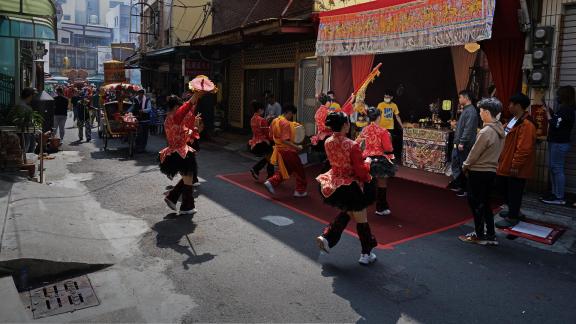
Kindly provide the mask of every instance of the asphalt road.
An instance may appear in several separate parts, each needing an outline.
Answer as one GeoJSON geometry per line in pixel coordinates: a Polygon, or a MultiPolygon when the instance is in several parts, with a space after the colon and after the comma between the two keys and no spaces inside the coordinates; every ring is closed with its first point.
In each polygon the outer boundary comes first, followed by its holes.
{"type": "MultiPolygon", "coordinates": [[[[197,201],[198,215],[174,219],[162,200],[162,193],[171,182],[157,170],[156,157],[153,153],[137,155],[135,160],[126,159],[126,150],[102,152],[96,144],[65,145],[64,149],[79,151],[83,161],[70,164],[67,169],[73,174],[91,174],[82,182],[92,193],[88,199],[96,199],[104,210],[141,219],[147,225],[130,251],[140,257],[131,259],[127,251],[125,266],[137,272],[158,269],[150,260],[161,260],[167,266],[158,268],[175,294],[187,297],[179,300],[182,305],[174,315],[178,322],[355,322],[378,323],[576,323],[576,258],[572,255],[550,252],[514,241],[502,240],[500,247],[490,248],[461,244],[455,237],[472,229],[468,225],[405,243],[392,250],[375,250],[379,260],[369,268],[358,265],[359,241],[346,234],[330,255],[320,255],[312,239],[322,231],[322,224],[218,179],[216,175],[247,170],[253,162],[239,155],[205,144],[199,154],[200,176],[203,180],[197,201]],[[279,226],[265,219],[269,216],[279,216],[291,220],[279,226]]],[[[131,282],[137,289],[153,284],[151,277],[134,275],[131,282]]],[[[162,302],[162,295],[150,290],[150,298],[138,301],[142,306],[162,302]]],[[[407,197],[406,203],[418,203],[417,197],[407,197]]],[[[159,142],[153,139],[150,150],[157,148],[159,142]]],[[[134,317],[134,321],[146,321],[147,317],[134,317]]]]}

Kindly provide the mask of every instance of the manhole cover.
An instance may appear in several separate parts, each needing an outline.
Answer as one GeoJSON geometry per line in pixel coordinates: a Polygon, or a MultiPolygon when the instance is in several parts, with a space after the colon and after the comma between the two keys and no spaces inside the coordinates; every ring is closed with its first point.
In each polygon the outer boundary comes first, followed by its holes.
{"type": "Polygon", "coordinates": [[[90,307],[96,306],[100,303],[87,276],[81,276],[54,283],[23,293],[23,297],[28,297],[30,301],[30,305],[34,319],[46,317],[90,307]]]}

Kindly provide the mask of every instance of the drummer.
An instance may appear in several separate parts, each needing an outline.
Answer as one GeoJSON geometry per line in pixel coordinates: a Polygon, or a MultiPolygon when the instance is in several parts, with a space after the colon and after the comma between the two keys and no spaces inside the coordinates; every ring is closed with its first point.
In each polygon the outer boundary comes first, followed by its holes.
{"type": "Polygon", "coordinates": [[[148,139],[150,114],[152,110],[152,106],[151,99],[146,96],[144,89],[140,89],[137,93],[137,95],[132,99],[133,103],[128,112],[133,113],[138,120],[138,131],[136,139],[136,146],[135,148],[137,153],[141,153],[145,152],[146,147],[148,139]]]}
{"type": "Polygon", "coordinates": [[[294,174],[296,178],[296,189],[293,196],[299,198],[308,196],[306,189],[307,185],[305,170],[298,154],[304,147],[293,142],[292,136],[293,132],[292,121],[297,112],[297,108],[292,105],[287,105],[282,108],[282,115],[274,119],[270,126],[270,137],[274,142],[274,147],[270,162],[278,167],[274,175],[267,180],[264,184],[266,188],[271,194],[275,195],[275,188],[284,181],[290,178],[290,174],[294,174]]]}

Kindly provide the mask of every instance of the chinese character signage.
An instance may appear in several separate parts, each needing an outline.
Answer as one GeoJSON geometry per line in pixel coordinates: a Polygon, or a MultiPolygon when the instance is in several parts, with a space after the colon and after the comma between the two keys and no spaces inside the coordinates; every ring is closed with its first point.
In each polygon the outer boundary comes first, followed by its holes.
{"type": "Polygon", "coordinates": [[[210,63],[205,61],[189,59],[182,59],[182,76],[187,76],[193,78],[199,75],[204,75],[209,76],[211,68],[210,63]]]}

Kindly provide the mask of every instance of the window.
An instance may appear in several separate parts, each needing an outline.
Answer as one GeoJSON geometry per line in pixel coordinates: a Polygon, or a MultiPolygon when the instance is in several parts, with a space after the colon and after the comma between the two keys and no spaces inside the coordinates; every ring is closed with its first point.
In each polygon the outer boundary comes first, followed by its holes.
{"type": "Polygon", "coordinates": [[[68,21],[72,20],[71,19],[71,16],[69,15],[63,15],[63,20],[68,21]]]}
{"type": "Polygon", "coordinates": [[[119,20],[117,15],[115,18],[114,16],[114,27],[118,27],[118,22],[119,24],[118,20],[119,20]]]}
{"type": "Polygon", "coordinates": [[[128,28],[129,26],[129,18],[127,17],[120,17],[120,27],[123,28],[128,28]]]}
{"type": "Polygon", "coordinates": [[[65,44],[69,44],[70,42],[70,38],[66,37],[62,37],[61,39],[61,43],[65,44]]]}

